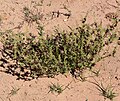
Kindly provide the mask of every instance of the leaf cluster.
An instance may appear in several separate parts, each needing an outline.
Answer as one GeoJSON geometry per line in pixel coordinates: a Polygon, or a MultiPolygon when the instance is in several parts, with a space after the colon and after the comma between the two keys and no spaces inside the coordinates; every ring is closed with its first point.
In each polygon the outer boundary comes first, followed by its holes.
{"type": "MultiPolygon", "coordinates": [[[[50,36],[52,37],[48,37],[44,38],[43,31],[43,27],[39,26],[38,30],[39,30],[38,34],[40,34],[38,36],[34,36],[33,34],[26,35],[22,33],[15,34],[11,32],[7,32],[0,36],[2,37],[3,49],[1,49],[2,56],[3,56],[1,60],[9,61],[14,61],[14,63],[7,66],[7,71],[12,74],[16,75],[20,78],[31,77],[33,78],[45,76],[49,77],[53,77],[61,73],[63,74],[66,73],[70,73],[74,76],[76,76],[76,72],[80,72],[82,70],[87,68],[91,69],[95,64],[95,63],[101,59],[101,57],[99,54],[104,46],[107,45],[113,41],[113,40],[116,36],[117,35],[111,32],[113,31],[107,28],[103,28],[101,24],[99,24],[95,23],[91,25],[83,23],[83,24],[75,29],[70,31],[71,32],[59,32],[57,29],[54,34],[50,36]],[[18,67],[21,70],[17,71],[18,67]],[[107,35],[108,33],[112,33],[112,34],[107,35]]],[[[2,67],[4,63],[5,62],[3,62],[2,67]]]]}

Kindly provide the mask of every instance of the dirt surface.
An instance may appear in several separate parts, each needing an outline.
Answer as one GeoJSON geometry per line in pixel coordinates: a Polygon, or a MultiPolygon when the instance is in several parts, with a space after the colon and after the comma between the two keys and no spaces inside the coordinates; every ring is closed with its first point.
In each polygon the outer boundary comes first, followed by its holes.
{"type": "MultiPolygon", "coordinates": [[[[113,91],[117,93],[117,97],[114,98],[113,101],[120,101],[120,46],[118,46],[117,51],[114,57],[112,57],[106,58],[96,64],[94,68],[95,71],[100,70],[100,74],[97,76],[93,73],[85,70],[83,74],[86,79],[83,83],[81,79],[75,80],[72,76],[68,75],[64,76],[65,75],[60,75],[54,78],[43,78],[35,79],[31,81],[28,81],[16,80],[17,77],[1,72],[0,73],[0,101],[109,101],[109,99],[105,99],[102,95],[100,91],[98,90],[96,85],[89,82],[99,82],[99,84],[103,83],[103,86],[107,87],[107,86],[111,84],[115,90],[113,91]],[[63,91],[63,92],[58,95],[57,93],[51,93],[50,90],[49,86],[53,84],[57,84],[61,85],[64,90],[63,91]]],[[[120,18],[120,0],[117,2],[114,0],[0,0],[0,31],[10,30],[11,29],[15,31],[16,32],[22,32],[26,33],[31,32],[36,34],[37,33],[36,26],[36,22],[32,21],[25,20],[23,9],[25,7],[29,8],[34,14],[38,14],[40,24],[44,26],[45,30],[44,33],[49,35],[49,33],[52,33],[55,28],[59,28],[59,30],[70,30],[69,25],[72,29],[81,24],[81,20],[86,16],[87,16],[87,21],[88,23],[92,23],[95,21],[99,22],[98,23],[102,22],[103,26],[107,26],[110,22],[109,19],[112,15],[110,14],[113,14],[120,18]]],[[[1,70],[3,68],[1,67],[0,67],[1,70]]],[[[118,28],[119,30],[119,25],[118,28]]]]}

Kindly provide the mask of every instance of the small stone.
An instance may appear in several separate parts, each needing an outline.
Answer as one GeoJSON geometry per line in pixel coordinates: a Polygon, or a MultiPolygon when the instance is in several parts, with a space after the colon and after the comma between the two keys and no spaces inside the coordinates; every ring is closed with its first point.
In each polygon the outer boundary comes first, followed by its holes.
{"type": "Polygon", "coordinates": [[[65,22],[68,20],[66,19],[62,20],[65,22]]]}
{"type": "Polygon", "coordinates": [[[120,40],[118,40],[118,45],[120,45],[120,40]]]}

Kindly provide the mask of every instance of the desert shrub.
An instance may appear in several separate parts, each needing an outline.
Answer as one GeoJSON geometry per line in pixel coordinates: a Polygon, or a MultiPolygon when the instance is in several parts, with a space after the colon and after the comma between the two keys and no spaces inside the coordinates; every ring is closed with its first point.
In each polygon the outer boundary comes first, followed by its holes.
{"type": "Polygon", "coordinates": [[[91,69],[95,64],[96,62],[100,60],[102,56],[99,54],[104,46],[105,46],[111,43],[116,36],[116,35],[113,30],[115,29],[105,28],[103,28],[101,24],[99,24],[95,23],[91,25],[84,23],[83,24],[75,29],[70,31],[71,32],[65,31],[61,32],[57,30],[56,30],[54,34],[49,37],[44,38],[43,31],[43,29],[40,25],[38,29],[40,31],[38,32],[39,36],[35,36],[32,34],[26,35],[22,33],[15,34],[11,32],[6,32],[1,34],[1,42],[3,43],[3,47],[1,50],[2,56],[1,61],[4,62],[0,65],[5,67],[6,69],[7,67],[6,71],[7,73],[11,73],[13,75],[17,75],[19,79],[27,79],[28,77],[32,78],[41,77],[45,76],[52,77],[61,73],[63,74],[67,72],[71,73],[74,77],[76,71],[80,71],[87,68],[91,69]],[[7,63],[8,65],[6,67],[3,65],[7,63]],[[112,34],[107,34],[110,33],[112,34]]]}

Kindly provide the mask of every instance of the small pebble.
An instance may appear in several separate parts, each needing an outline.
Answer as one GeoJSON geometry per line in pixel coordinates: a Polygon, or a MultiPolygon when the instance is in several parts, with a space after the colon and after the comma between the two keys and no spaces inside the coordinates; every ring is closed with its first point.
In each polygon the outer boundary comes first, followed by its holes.
{"type": "Polygon", "coordinates": [[[118,45],[120,45],[120,40],[118,40],[118,45]]]}
{"type": "Polygon", "coordinates": [[[68,20],[66,19],[62,20],[65,22],[68,20]]]}

